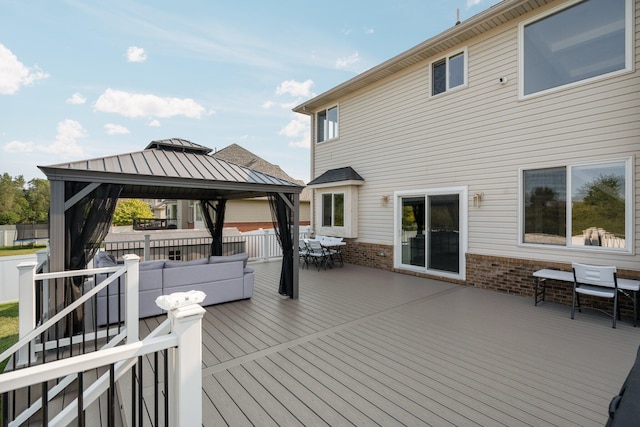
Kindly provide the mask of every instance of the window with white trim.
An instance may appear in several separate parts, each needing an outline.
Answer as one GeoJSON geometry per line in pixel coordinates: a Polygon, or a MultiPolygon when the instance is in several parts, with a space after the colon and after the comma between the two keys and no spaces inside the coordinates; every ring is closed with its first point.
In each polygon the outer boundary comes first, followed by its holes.
{"type": "Polygon", "coordinates": [[[632,244],[631,221],[632,214],[631,179],[631,160],[621,160],[610,162],[526,170],[522,171],[522,208],[523,218],[522,243],[603,249],[609,249],[629,251],[632,244]]]}
{"type": "Polygon", "coordinates": [[[432,95],[437,95],[466,84],[466,59],[465,52],[461,51],[436,61],[431,64],[432,95]]]}
{"type": "Polygon", "coordinates": [[[557,9],[542,17],[520,25],[522,82],[521,97],[622,71],[631,70],[632,54],[632,39],[631,0],[586,0],[581,2],[574,1],[570,6],[558,11],[557,9]]]}
{"type": "Polygon", "coordinates": [[[322,195],[322,227],[344,227],[344,193],[326,193],[322,195]]]}
{"type": "Polygon", "coordinates": [[[316,116],[317,120],[316,119],[317,142],[321,142],[337,138],[338,136],[338,107],[337,105],[330,108],[317,112],[316,116]]]}

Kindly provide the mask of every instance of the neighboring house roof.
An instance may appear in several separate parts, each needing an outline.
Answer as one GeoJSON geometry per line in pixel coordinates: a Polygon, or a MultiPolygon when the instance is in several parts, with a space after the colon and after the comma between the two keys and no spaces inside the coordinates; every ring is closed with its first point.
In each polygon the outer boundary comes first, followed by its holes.
{"type": "MultiPolygon", "coordinates": [[[[278,166],[271,163],[237,144],[232,144],[212,154],[212,156],[235,164],[253,169],[267,174],[276,177],[305,186],[303,181],[294,179],[285,172],[278,166]]],[[[300,195],[300,201],[310,201],[310,190],[305,188],[300,195]]]]}
{"type": "Polygon", "coordinates": [[[341,182],[347,182],[360,181],[364,182],[364,179],[351,167],[345,167],[341,168],[333,169],[327,171],[307,184],[310,186],[316,186],[325,184],[329,184],[341,182]]]}
{"type": "Polygon", "coordinates": [[[503,0],[503,1],[408,50],[309,100],[294,108],[293,111],[303,114],[311,115],[318,109],[328,104],[336,102],[342,97],[381,80],[434,56],[442,53],[471,39],[494,29],[507,22],[554,1],[555,0],[503,0]]]}
{"type": "Polygon", "coordinates": [[[220,197],[231,198],[247,198],[264,196],[271,192],[300,193],[303,187],[297,183],[242,166],[208,155],[211,149],[182,139],[174,138],[165,140],[153,141],[142,151],[48,166],[38,166],[50,180],[122,184],[124,187],[120,198],[163,198],[196,200],[220,197]]]}

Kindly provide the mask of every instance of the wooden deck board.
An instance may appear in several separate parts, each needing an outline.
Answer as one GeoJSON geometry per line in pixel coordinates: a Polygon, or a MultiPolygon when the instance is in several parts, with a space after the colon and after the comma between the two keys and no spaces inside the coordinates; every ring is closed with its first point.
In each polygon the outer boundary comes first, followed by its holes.
{"type": "MultiPolygon", "coordinates": [[[[626,318],[613,330],[609,319],[593,312],[577,313],[574,321],[569,318],[569,307],[544,302],[535,308],[531,299],[353,265],[326,270],[300,269],[300,298],[292,301],[277,294],[280,263],[252,264],[256,273],[253,299],[207,307],[203,323],[203,425],[407,425],[602,426],[606,421],[609,401],[618,391],[633,362],[640,342],[640,328],[633,328],[626,318]]],[[[150,330],[163,316],[145,320],[150,330]]]]}

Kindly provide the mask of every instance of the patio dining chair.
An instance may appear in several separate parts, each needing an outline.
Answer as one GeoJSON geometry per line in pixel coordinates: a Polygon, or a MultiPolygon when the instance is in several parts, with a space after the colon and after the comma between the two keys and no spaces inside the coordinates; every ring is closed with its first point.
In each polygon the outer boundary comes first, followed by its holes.
{"type": "Polygon", "coordinates": [[[325,249],[328,254],[331,265],[335,264],[339,261],[341,267],[345,266],[344,265],[341,249],[342,242],[343,238],[326,237],[321,243],[325,248],[325,249]]]}
{"type": "Polygon", "coordinates": [[[306,241],[308,250],[309,250],[308,259],[312,261],[319,271],[323,264],[325,271],[329,264],[330,258],[329,254],[319,241],[312,239],[306,241]]]}
{"type": "Polygon", "coordinates": [[[302,268],[309,265],[309,250],[306,243],[303,239],[299,239],[299,247],[298,251],[299,259],[299,263],[302,264],[302,268]]]}
{"type": "Polygon", "coordinates": [[[616,266],[600,266],[575,263],[572,263],[574,277],[573,296],[572,300],[571,319],[573,319],[576,307],[580,313],[582,308],[592,308],[603,311],[594,307],[581,307],[580,300],[580,295],[586,295],[611,299],[613,300],[613,322],[612,327],[616,329],[616,321],[618,313],[618,289],[616,271],[616,266]]]}

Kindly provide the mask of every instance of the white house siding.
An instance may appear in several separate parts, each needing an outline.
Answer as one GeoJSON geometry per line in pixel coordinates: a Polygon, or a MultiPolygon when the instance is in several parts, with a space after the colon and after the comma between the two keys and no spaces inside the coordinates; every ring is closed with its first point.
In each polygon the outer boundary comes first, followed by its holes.
{"type": "MultiPolygon", "coordinates": [[[[429,60],[342,99],[339,103],[339,139],[314,145],[313,177],[330,169],[351,165],[366,181],[360,190],[358,242],[393,245],[393,202],[384,207],[381,197],[399,191],[458,186],[469,186],[468,253],[554,262],[572,262],[613,263],[621,268],[638,269],[640,258],[640,111],[639,35],[640,18],[636,18],[636,67],[634,72],[524,100],[518,100],[518,22],[511,22],[465,45],[468,57],[468,88],[429,98],[429,60]],[[586,161],[624,158],[634,156],[635,190],[635,255],[563,248],[518,246],[519,169],[548,167],[586,161]],[[485,193],[480,207],[473,207],[472,198],[476,192],[485,193]],[[502,87],[497,80],[506,76],[509,82],[502,87]]],[[[640,5],[636,0],[636,17],[640,15],[640,5]]],[[[527,19],[542,12],[545,8],[528,15],[527,19]]],[[[317,191],[314,202],[320,204],[317,191]]],[[[320,220],[316,209],[314,221],[320,220]]]]}

